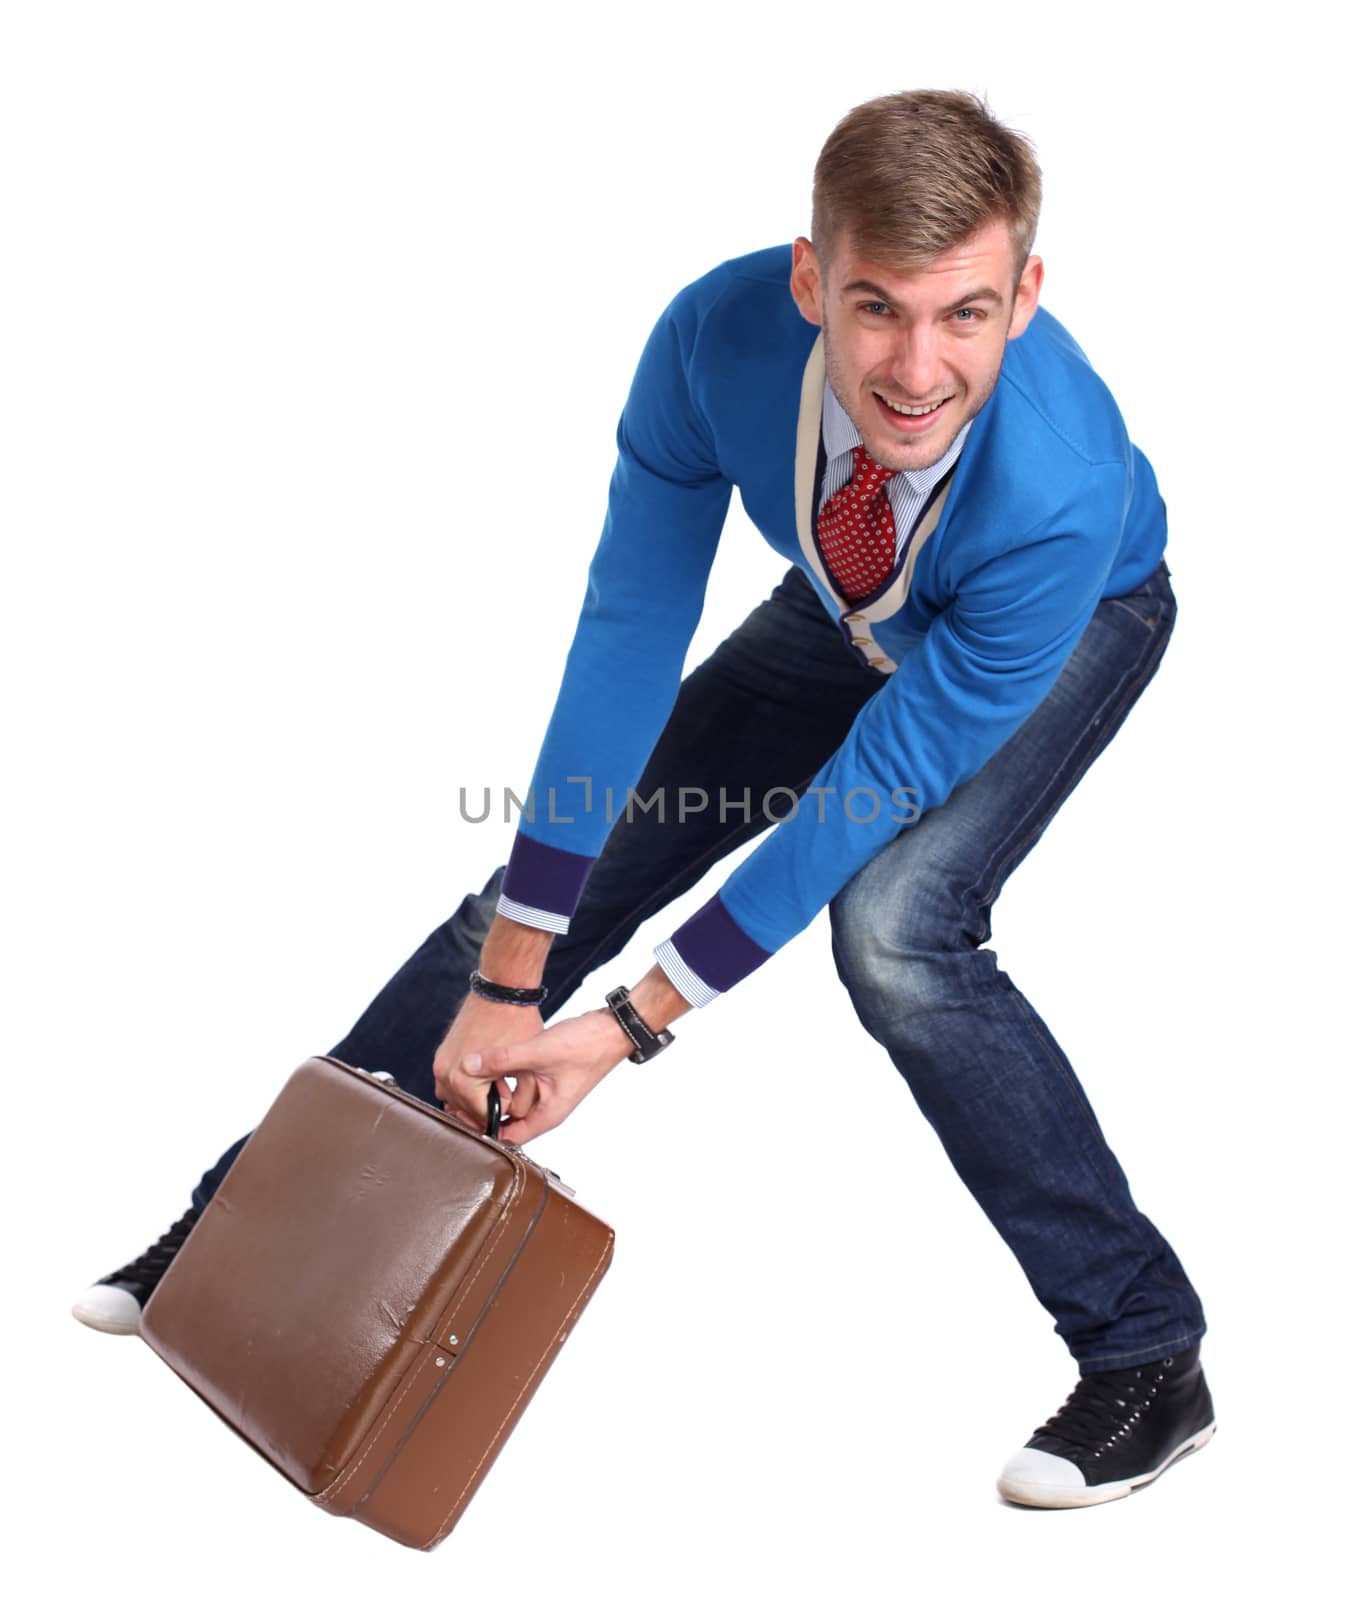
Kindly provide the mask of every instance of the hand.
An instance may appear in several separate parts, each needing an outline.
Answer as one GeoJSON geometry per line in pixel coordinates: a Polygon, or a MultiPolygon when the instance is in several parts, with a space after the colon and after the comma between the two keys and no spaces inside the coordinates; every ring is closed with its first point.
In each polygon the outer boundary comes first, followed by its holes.
{"type": "MultiPolygon", "coordinates": [[[[435,1095],[450,1113],[479,1132],[486,1132],[488,1085],[464,1075],[459,1064],[464,1055],[498,1045],[516,1044],[535,1037],[543,1031],[543,1021],[538,1007],[491,1001],[469,993],[464,999],[449,1030],[434,1057],[435,1095]]],[[[508,1112],[512,1096],[508,1084],[499,1083],[502,1113],[508,1112]]]]}
{"type": "Polygon", "coordinates": [[[513,1075],[518,1082],[507,1107],[511,1120],[500,1125],[500,1138],[520,1144],[560,1124],[595,1085],[632,1052],[629,1040],[607,1007],[556,1023],[519,1043],[495,1043],[462,1057],[460,1070],[477,1089],[483,1103],[486,1083],[513,1075]]]}

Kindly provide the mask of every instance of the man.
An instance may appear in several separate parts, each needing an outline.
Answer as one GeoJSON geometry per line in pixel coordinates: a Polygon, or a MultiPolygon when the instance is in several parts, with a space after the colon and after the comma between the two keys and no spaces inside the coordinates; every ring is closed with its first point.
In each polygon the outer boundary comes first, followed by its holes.
{"type": "MultiPolygon", "coordinates": [[[[623,1059],[646,1060],[670,1043],[669,1023],[736,986],[829,905],[837,969],[864,1026],[889,1052],[962,1177],[1017,1257],[1080,1368],[1070,1399],[1004,1467],[1000,1492],[1027,1505],[1078,1506],[1123,1496],[1211,1438],[1215,1419],[1199,1359],[1203,1309],[1172,1249],[1141,1213],[1060,1048],[984,947],[995,897],[1153,676],[1174,624],[1163,502],[1106,389],[1062,327],[1038,307],[1043,265],[1033,254],[1040,176],[1030,147],[966,94],[926,92],[886,96],[850,112],[826,143],[815,172],[812,239],[730,260],[680,292],[651,332],[621,419],[609,507],[572,647],[509,862],[421,946],[332,1053],[397,1081],[480,1128],[491,1083],[499,1090],[506,1138],[525,1141],[555,1126],[623,1059]],[[793,563],[782,582],[684,683],[678,681],[733,488],[766,540],[793,563]],[[618,952],[644,918],[687,891],[716,861],[780,821],[711,898],[655,949],[655,967],[607,1006],[544,1028],[585,975],[618,952]]],[[[94,1325],[133,1332],[140,1308],[244,1141],[203,1176],[188,1213],[143,1256],[102,1280],[73,1309],[94,1325]]]]}

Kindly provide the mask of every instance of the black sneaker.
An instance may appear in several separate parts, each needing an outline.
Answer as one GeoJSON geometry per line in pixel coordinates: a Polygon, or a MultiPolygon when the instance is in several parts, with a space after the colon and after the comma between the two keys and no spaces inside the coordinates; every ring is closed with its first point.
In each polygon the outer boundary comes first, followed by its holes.
{"type": "Polygon", "coordinates": [[[1215,1430],[1214,1410],[1196,1346],[1150,1364],[1083,1375],[1065,1404],[1004,1467],[996,1487],[1005,1499],[1024,1505],[1055,1508],[1080,1507],[1123,1497],[1154,1480],[1176,1460],[1208,1443],[1215,1430]]]}
{"type": "Polygon", "coordinates": [[[72,1314],[83,1323],[99,1331],[116,1334],[135,1334],[139,1332],[142,1310],[200,1214],[192,1207],[139,1257],[91,1285],[72,1306],[72,1314]]]}

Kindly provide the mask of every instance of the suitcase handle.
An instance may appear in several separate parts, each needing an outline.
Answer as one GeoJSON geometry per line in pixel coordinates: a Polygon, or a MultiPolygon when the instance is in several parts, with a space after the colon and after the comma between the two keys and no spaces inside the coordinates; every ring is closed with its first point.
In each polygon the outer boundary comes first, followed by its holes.
{"type": "MultiPolygon", "coordinates": [[[[501,1101],[496,1081],[492,1080],[488,1087],[486,1136],[498,1140],[501,1117],[501,1101]]],[[[369,1075],[397,1086],[394,1075],[385,1071],[378,1071],[369,1075]]]]}
{"type": "MultiPolygon", "coordinates": [[[[493,1079],[488,1087],[486,1135],[500,1144],[499,1136],[501,1105],[497,1082],[493,1079]]],[[[570,1197],[575,1195],[575,1191],[565,1184],[558,1173],[535,1162],[531,1162],[542,1171],[562,1190],[570,1197]]],[[[394,1075],[383,1070],[368,1074],[376,1079],[388,1082],[399,1089],[394,1075]]],[[[522,1147],[511,1142],[503,1147],[509,1150],[516,1151],[523,1155],[522,1147]]],[[[361,1070],[339,1062],[352,1072],[361,1070]]],[[[321,1059],[337,1061],[337,1058],[326,1057],[321,1059]]],[[[413,1099],[402,1089],[398,1091],[413,1099]]],[[[531,1160],[525,1155],[524,1160],[531,1160]]]]}

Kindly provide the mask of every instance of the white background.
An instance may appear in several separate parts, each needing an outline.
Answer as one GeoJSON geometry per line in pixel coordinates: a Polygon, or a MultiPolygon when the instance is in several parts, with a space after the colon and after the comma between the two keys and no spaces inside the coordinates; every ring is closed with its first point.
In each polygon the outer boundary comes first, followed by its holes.
{"type": "MultiPolygon", "coordinates": [[[[8,1565],[35,1587],[120,1594],[373,1593],[413,1582],[501,1595],[1198,1594],[1259,1579],[1345,1593],[1365,1375],[1362,941],[1363,351],[1368,277],[1359,85],[1333,7],[1305,4],[1278,26],[1250,7],[521,6],[475,20],[457,5],[66,4],[8,6],[0,46],[6,805],[8,1565]],[[1014,1261],[959,1184],[890,1061],[857,1025],[832,969],[824,917],[737,990],[683,1023],[661,1063],[613,1075],[567,1124],[530,1146],[618,1230],[613,1269],[455,1534],[428,1560],[308,1508],[137,1341],[99,1337],[66,1315],[80,1287],[138,1252],[182,1212],[201,1169],[260,1117],[291,1067],[339,1037],[390,971],[508,852],[510,828],[460,822],[457,790],[528,780],[600,527],[617,414],[644,335],[671,293],[719,260],[807,232],[811,164],[829,128],[859,100],[911,86],[970,87],[1036,140],[1045,172],[1045,296],[1111,385],[1168,498],[1179,625],[1158,680],[1001,899],[993,947],[1074,1060],[1141,1205],[1171,1239],[1206,1301],[1216,1443],[1131,1501],[1068,1515],[1015,1512],[994,1497],[996,1469],[1064,1397],[1076,1373],[1014,1261]],[[513,494],[482,481],[497,456],[518,463],[513,494]]],[[[767,592],[784,568],[734,510],[691,663],[767,592]]],[[[723,867],[584,988],[572,1010],[598,1004],[723,877],[723,867]]]]}

